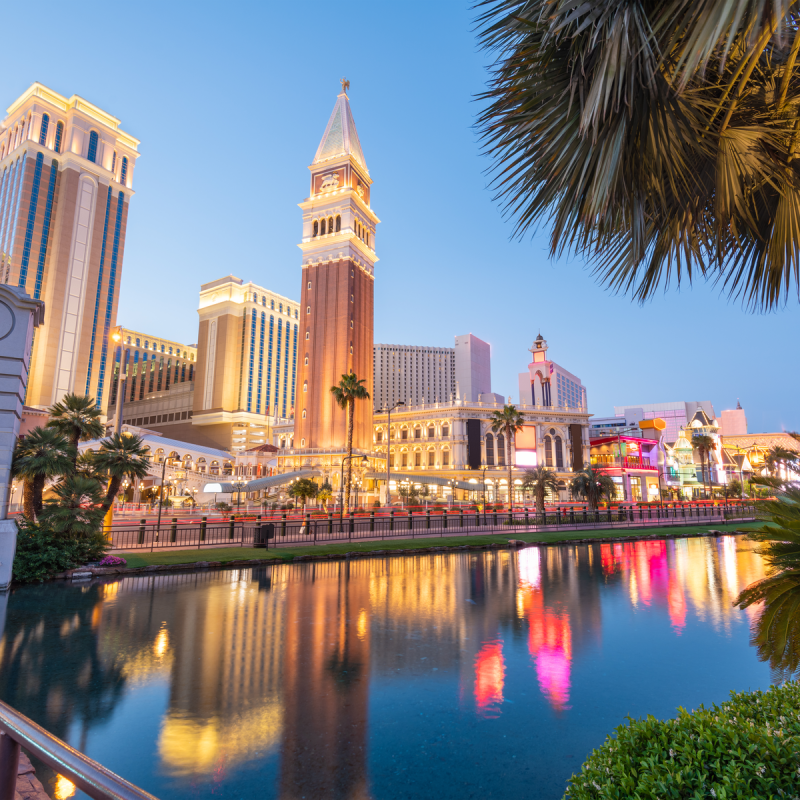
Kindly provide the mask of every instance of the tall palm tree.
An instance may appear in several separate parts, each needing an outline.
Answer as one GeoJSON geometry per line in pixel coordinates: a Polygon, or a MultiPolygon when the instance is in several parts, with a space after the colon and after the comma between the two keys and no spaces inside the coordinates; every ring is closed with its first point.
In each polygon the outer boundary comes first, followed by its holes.
{"type": "Polygon", "coordinates": [[[115,433],[103,440],[99,449],[93,453],[92,458],[97,469],[103,472],[110,478],[105,498],[102,503],[102,509],[103,515],[109,511],[125,477],[139,480],[147,475],[149,463],[147,456],[148,449],[141,438],[137,435],[126,433],[115,433]]]}
{"type": "Polygon", "coordinates": [[[775,308],[796,291],[800,269],[800,226],[798,98],[799,0],[763,2],[634,2],[618,0],[579,3],[562,0],[479,0],[478,30],[481,46],[497,54],[478,119],[485,152],[492,158],[496,196],[515,223],[515,236],[531,233],[543,222],[551,223],[550,254],[576,253],[593,262],[594,272],[602,283],[643,301],[674,281],[704,277],[755,308],[775,308]]]}
{"type": "Polygon", "coordinates": [[[707,498],[709,493],[706,488],[706,470],[705,466],[707,457],[709,461],[709,482],[713,483],[710,474],[710,455],[712,451],[716,450],[716,443],[713,437],[705,434],[694,434],[691,439],[692,447],[700,453],[704,493],[707,498]]]}
{"type": "Polygon", "coordinates": [[[601,469],[588,465],[574,476],[570,485],[570,489],[573,495],[585,497],[591,511],[596,511],[601,500],[605,496],[610,502],[616,495],[616,485],[610,475],[601,469]]]}
{"type": "Polygon", "coordinates": [[[558,490],[559,481],[555,472],[543,465],[537,465],[536,467],[525,471],[522,482],[523,488],[533,493],[535,497],[537,510],[540,513],[544,511],[545,503],[545,497],[548,490],[555,492],[558,490]]]}
{"type": "Polygon", "coordinates": [[[79,442],[100,438],[104,433],[104,428],[101,421],[102,412],[95,402],[94,398],[72,394],[67,394],[49,409],[50,419],[46,426],[57,430],[70,440],[74,450],[73,467],[77,464],[79,442]]]}
{"type": "Polygon", "coordinates": [[[70,473],[73,468],[72,456],[73,452],[69,441],[57,429],[36,427],[27,434],[19,439],[15,449],[12,464],[12,476],[23,479],[23,513],[31,522],[35,521],[43,506],[43,492],[47,480],[70,473]]]}
{"type": "Polygon", "coordinates": [[[508,490],[509,508],[513,511],[512,456],[512,445],[514,436],[524,425],[524,418],[514,405],[506,404],[502,411],[495,411],[490,418],[491,429],[495,434],[502,433],[504,435],[507,452],[506,463],[508,467],[508,490]]]}
{"type": "Polygon", "coordinates": [[[771,476],[776,477],[779,472],[780,467],[783,467],[785,472],[792,471],[798,471],[798,459],[800,459],[800,453],[780,445],[773,445],[766,454],[764,460],[765,465],[771,476]]]}
{"type": "Polygon", "coordinates": [[[350,492],[352,480],[352,446],[355,404],[356,400],[367,400],[371,397],[364,384],[366,379],[358,379],[355,373],[351,371],[350,373],[342,375],[339,384],[330,388],[339,407],[347,412],[347,448],[348,464],[345,481],[345,507],[349,512],[350,502],[350,492]]]}

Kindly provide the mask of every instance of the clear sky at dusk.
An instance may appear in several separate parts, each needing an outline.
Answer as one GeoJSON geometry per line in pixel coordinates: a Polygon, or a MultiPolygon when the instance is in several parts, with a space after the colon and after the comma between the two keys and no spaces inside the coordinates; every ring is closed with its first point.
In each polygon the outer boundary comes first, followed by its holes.
{"type": "Polygon", "coordinates": [[[539,330],[549,340],[551,357],[581,378],[588,390],[590,412],[605,416],[618,404],[710,399],[718,412],[742,400],[752,432],[800,428],[800,375],[796,354],[798,303],[770,315],[752,315],[704,284],[673,290],[642,307],[597,286],[582,261],[550,261],[546,231],[520,242],[510,239],[512,228],[492,198],[473,124],[477,106],[473,97],[485,87],[487,55],[477,50],[469,6],[461,2],[349,3],[145,3],[110,4],[73,10],[61,3],[11,4],[3,10],[5,37],[0,99],[7,106],[36,80],[67,96],[78,94],[120,118],[124,129],[141,140],[129,218],[118,319],[123,325],[188,343],[196,341],[198,285],[230,273],[299,300],[301,213],[296,204],[308,196],[308,170],[345,75],[352,81],[349,98],[373,183],[372,206],[381,220],[376,239],[375,342],[453,346],[453,335],[471,332],[492,344],[493,390],[518,400],[517,373],[526,368],[529,346],[539,330]],[[34,25],[36,37],[13,35],[34,25]]]}

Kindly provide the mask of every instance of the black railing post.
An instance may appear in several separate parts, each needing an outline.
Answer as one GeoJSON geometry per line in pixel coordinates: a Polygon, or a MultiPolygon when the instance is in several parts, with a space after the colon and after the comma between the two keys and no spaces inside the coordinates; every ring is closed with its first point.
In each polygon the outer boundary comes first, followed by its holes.
{"type": "Polygon", "coordinates": [[[352,539],[352,535],[354,531],[354,511],[350,510],[349,514],[348,535],[348,539],[352,539]]]}
{"type": "Polygon", "coordinates": [[[448,516],[447,509],[443,509],[442,522],[442,527],[443,529],[447,529],[448,525],[448,516]]]}
{"type": "Polygon", "coordinates": [[[144,544],[145,533],[146,519],[140,519],[140,525],[138,531],[138,544],[140,545],[144,544]]]}
{"type": "Polygon", "coordinates": [[[525,507],[524,514],[524,523],[526,527],[529,526],[529,510],[525,507]]]}
{"type": "Polygon", "coordinates": [[[464,526],[464,514],[463,507],[459,509],[459,524],[462,529],[464,526]]]}
{"type": "Polygon", "coordinates": [[[205,542],[206,538],[207,522],[207,517],[203,516],[201,519],[200,530],[200,540],[205,542]]]}
{"type": "Polygon", "coordinates": [[[177,517],[173,517],[171,520],[170,533],[170,543],[176,543],[177,521],[177,517]]]}
{"type": "Polygon", "coordinates": [[[331,511],[332,512],[328,512],[328,528],[327,532],[329,536],[332,535],[333,529],[333,512],[331,511]]]}
{"type": "Polygon", "coordinates": [[[11,738],[8,734],[2,733],[0,737],[0,800],[15,800],[16,784],[19,766],[20,746],[18,742],[11,738]]]}
{"type": "Polygon", "coordinates": [[[430,529],[431,518],[431,514],[430,509],[426,509],[426,530],[430,529]]]}
{"type": "Polygon", "coordinates": [[[409,509],[408,512],[408,530],[411,530],[413,534],[413,517],[411,509],[409,509]]]}
{"type": "Polygon", "coordinates": [[[280,536],[285,537],[286,535],[286,530],[287,516],[285,510],[281,516],[281,531],[280,536]]]}
{"type": "Polygon", "coordinates": [[[304,521],[305,523],[306,536],[310,535],[310,533],[311,517],[310,512],[306,512],[304,521]]]}
{"type": "Polygon", "coordinates": [[[372,534],[375,530],[375,512],[371,510],[370,515],[370,527],[369,529],[372,534]]]}
{"type": "Polygon", "coordinates": [[[573,525],[575,524],[574,507],[570,507],[570,524],[573,525]]]}
{"type": "Polygon", "coordinates": [[[234,538],[235,514],[231,514],[229,521],[229,531],[228,536],[229,540],[233,540],[234,538]]]}
{"type": "Polygon", "coordinates": [[[389,528],[390,532],[394,532],[395,512],[394,508],[390,509],[390,526],[389,528]]]}

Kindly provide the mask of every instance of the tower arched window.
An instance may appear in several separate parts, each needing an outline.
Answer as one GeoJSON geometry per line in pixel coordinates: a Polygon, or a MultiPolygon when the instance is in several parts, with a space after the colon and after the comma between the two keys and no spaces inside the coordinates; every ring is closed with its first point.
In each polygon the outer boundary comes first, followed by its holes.
{"type": "Polygon", "coordinates": [[[366,233],[365,241],[368,246],[369,246],[369,232],[366,233]]]}
{"type": "Polygon", "coordinates": [[[54,146],[54,151],[60,154],[64,128],[63,122],[57,122],[54,146]]]}
{"type": "Polygon", "coordinates": [[[503,434],[498,434],[496,438],[497,444],[497,460],[498,466],[505,466],[506,461],[505,444],[505,439],[503,434]]]}
{"type": "Polygon", "coordinates": [[[127,174],[128,170],[128,161],[127,157],[123,157],[122,159],[120,181],[121,184],[126,185],[127,174]]]}
{"type": "Polygon", "coordinates": [[[320,223],[320,235],[325,235],[326,233],[326,220],[322,219],[320,223]]]}
{"type": "Polygon", "coordinates": [[[329,233],[333,233],[334,231],[334,222],[333,217],[329,217],[328,222],[328,229],[329,233]]]}
{"type": "Polygon", "coordinates": [[[562,439],[560,436],[556,436],[554,442],[555,440],[555,463],[557,469],[563,469],[564,467],[563,451],[562,446],[562,439]]]}
{"type": "Polygon", "coordinates": [[[49,122],[50,120],[49,115],[45,113],[42,118],[41,127],[40,126],[39,145],[46,145],[46,138],[49,126],[49,122]]]}
{"type": "Polygon", "coordinates": [[[306,409],[303,409],[302,414],[302,418],[305,419],[306,417],[306,409]]]}
{"type": "Polygon", "coordinates": [[[337,214],[335,224],[335,229],[337,233],[341,231],[341,216],[337,214]]]}
{"type": "Polygon", "coordinates": [[[313,232],[312,236],[314,237],[318,236],[319,232],[319,222],[315,220],[313,223],[313,232]]]}
{"type": "Polygon", "coordinates": [[[487,466],[494,466],[494,439],[491,433],[487,433],[485,437],[486,458],[486,462],[487,466]]]}
{"type": "Polygon", "coordinates": [[[98,143],[99,138],[96,131],[91,131],[89,139],[89,144],[87,154],[87,160],[94,163],[96,162],[98,143]]]}
{"type": "Polygon", "coordinates": [[[553,456],[552,441],[551,437],[548,435],[544,437],[545,455],[545,465],[548,467],[553,467],[553,456]]]}

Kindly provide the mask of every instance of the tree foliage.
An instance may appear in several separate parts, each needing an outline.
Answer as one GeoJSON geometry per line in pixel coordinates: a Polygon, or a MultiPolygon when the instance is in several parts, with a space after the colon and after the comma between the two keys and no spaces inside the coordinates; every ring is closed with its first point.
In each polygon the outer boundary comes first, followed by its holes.
{"type": "Polygon", "coordinates": [[[330,388],[337,405],[347,413],[347,469],[345,475],[345,506],[349,511],[352,480],[352,447],[355,405],[356,401],[370,399],[369,393],[364,385],[367,379],[358,379],[355,373],[342,374],[339,384],[330,388]]]}
{"type": "Polygon", "coordinates": [[[55,428],[71,442],[74,457],[73,464],[77,463],[79,442],[103,437],[104,430],[101,420],[102,413],[94,398],[72,394],[67,394],[49,409],[50,419],[46,426],[55,428]]]}
{"type": "Polygon", "coordinates": [[[591,510],[596,510],[603,497],[610,501],[616,496],[616,486],[610,475],[601,469],[588,465],[584,469],[577,473],[571,482],[570,487],[573,496],[583,497],[587,502],[591,510]]]}
{"type": "Polygon", "coordinates": [[[522,429],[524,422],[523,416],[514,405],[506,404],[502,410],[493,412],[490,418],[490,423],[492,430],[495,434],[501,433],[504,435],[506,451],[506,461],[508,472],[508,492],[509,506],[513,508],[512,457],[512,447],[514,438],[517,432],[522,429]]]}
{"type": "Polygon", "coordinates": [[[536,500],[536,507],[538,512],[544,511],[545,497],[547,492],[558,492],[559,482],[556,473],[552,470],[543,465],[538,465],[534,468],[524,472],[522,483],[524,489],[533,493],[536,500]]]}
{"type": "Polygon", "coordinates": [[[797,293],[800,255],[800,77],[796,61],[800,44],[798,0],[645,0],[479,0],[477,22],[480,45],[497,56],[477,120],[485,153],[491,158],[495,192],[520,237],[544,222],[550,224],[550,254],[574,253],[586,257],[601,283],[643,301],[669,285],[703,277],[753,308],[772,309],[797,293]]]}

